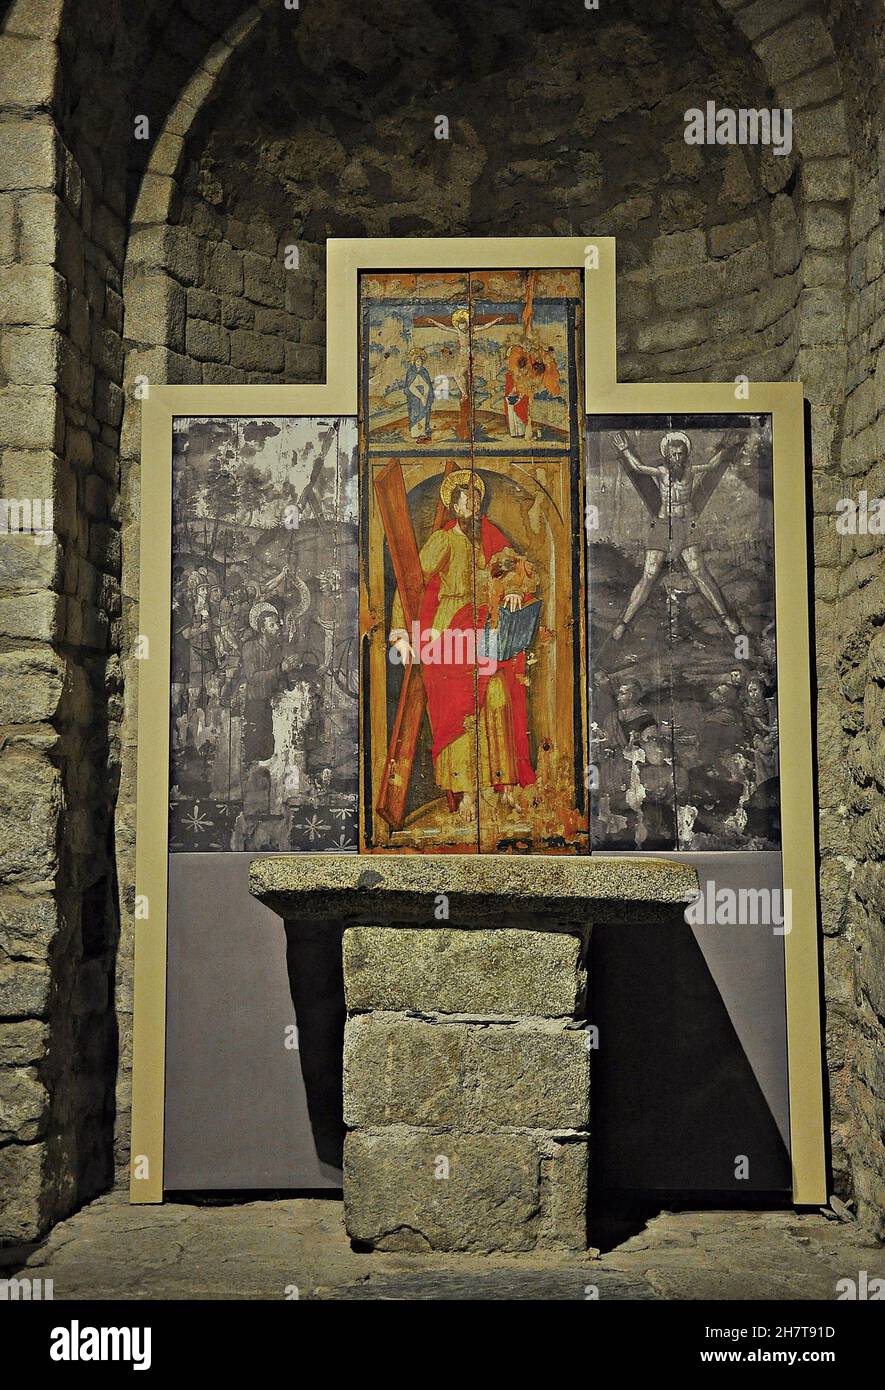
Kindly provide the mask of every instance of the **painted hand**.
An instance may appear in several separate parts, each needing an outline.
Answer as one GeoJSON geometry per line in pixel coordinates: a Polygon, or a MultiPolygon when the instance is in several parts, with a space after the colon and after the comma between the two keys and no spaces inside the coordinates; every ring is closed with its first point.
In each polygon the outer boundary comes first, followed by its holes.
{"type": "Polygon", "coordinates": [[[403,629],[395,629],[390,632],[389,638],[391,659],[404,666],[409,665],[415,657],[409,639],[407,631],[403,629]],[[394,650],[397,655],[393,656],[394,650]]]}

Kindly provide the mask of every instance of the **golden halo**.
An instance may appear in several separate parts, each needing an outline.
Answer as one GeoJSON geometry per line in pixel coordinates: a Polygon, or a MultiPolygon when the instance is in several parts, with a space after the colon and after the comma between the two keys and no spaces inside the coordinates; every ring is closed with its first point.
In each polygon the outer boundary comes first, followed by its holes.
{"type": "Polygon", "coordinates": [[[461,487],[467,488],[472,486],[479,493],[480,503],[485,497],[485,485],[481,477],[476,473],[469,470],[455,470],[444,477],[439,490],[439,497],[447,510],[451,509],[452,494],[456,488],[461,487]]]}
{"type": "Polygon", "coordinates": [[[469,325],[470,319],[470,315],[468,309],[464,308],[459,308],[452,313],[452,325],[457,328],[460,323],[469,325]]]}

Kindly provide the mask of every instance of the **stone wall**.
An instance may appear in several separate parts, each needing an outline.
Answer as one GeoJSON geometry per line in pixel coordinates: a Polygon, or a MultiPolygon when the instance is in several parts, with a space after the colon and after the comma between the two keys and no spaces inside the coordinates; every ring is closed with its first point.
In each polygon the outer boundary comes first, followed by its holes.
{"type": "Polygon", "coordinates": [[[0,173],[0,495],[55,499],[54,542],[2,536],[0,609],[0,1174],[21,1196],[3,1232],[27,1236],[109,1180],[113,1124],[119,1170],[127,1163],[133,926],[135,729],[140,412],[132,382],[321,380],[324,309],[323,244],[326,235],[611,233],[619,238],[619,358],[624,379],[802,378],[810,404],[819,704],[819,779],[828,1035],[835,1183],[868,1224],[878,1220],[885,1167],[872,1116],[884,1093],[881,1072],[883,851],[881,550],[871,535],[839,535],[833,522],[842,496],[883,495],[881,163],[883,5],[862,0],[633,0],[592,13],[568,0],[525,0],[455,16],[429,4],[382,0],[368,16],[326,0],[290,12],[274,0],[147,0],[135,9],[119,0],[16,0],[4,13],[0,173]],[[682,111],[706,102],[794,107],[796,148],[792,159],[683,143],[682,111]],[[450,140],[432,139],[436,114],[449,116],[450,140]],[[149,139],[135,139],[135,116],[149,117],[149,139]],[[281,260],[289,245],[301,252],[296,273],[281,260]]]}
{"type": "Polygon", "coordinates": [[[827,1039],[833,1115],[834,1162],[839,1173],[850,1180],[868,1222],[881,1222],[885,1196],[885,1156],[877,1140],[880,1124],[874,1114],[885,1102],[881,1059],[885,1046],[882,1034],[883,1002],[882,919],[885,902],[883,871],[882,794],[885,783],[885,709],[882,658],[885,647],[885,567],[882,537],[865,530],[862,506],[857,515],[857,531],[839,531],[846,503],[885,497],[885,472],[882,461],[885,379],[876,366],[885,333],[880,186],[878,177],[865,178],[855,169],[854,192],[845,226],[851,289],[847,346],[847,393],[837,404],[842,423],[827,476],[819,480],[816,528],[821,828],[824,953],[829,999],[827,1039]]]}
{"type": "Polygon", "coordinates": [[[842,3],[834,7],[834,35],[845,76],[851,149],[849,168],[851,195],[840,229],[847,260],[847,325],[832,353],[845,377],[835,376],[831,393],[838,423],[827,476],[819,491],[821,514],[816,520],[822,892],[829,1005],[827,1046],[831,1083],[834,1164],[844,1188],[853,1192],[861,1221],[881,1233],[885,1227],[885,1150],[882,1143],[882,1111],[885,1104],[885,940],[885,554],[885,537],[865,527],[863,500],[885,499],[885,281],[885,149],[882,65],[885,48],[885,7],[842,3]],[[840,531],[848,500],[855,509],[853,525],[840,531]]]}
{"type": "Polygon", "coordinates": [[[199,362],[202,381],[321,380],[324,333],[321,248],[326,236],[570,234],[587,230],[618,237],[621,375],[632,379],[790,375],[795,360],[800,230],[795,161],[765,152],[688,147],[682,137],[684,108],[741,91],[763,104],[767,86],[760,64],[711,6],[673,5],[640,24],[620,8],[588,18],[569,6],[546,7],[546,22],[527,26],[517,53],[512,15],[485,12],[470,39],[482,56],[465,72],[462,35],[426,4],[409,21],[434,30],[434,82],[428,82],[426,52],[409,48],[398,8],[381,6],[371,27],[354,16],[343,23],[328,0],[307,8],[294,35],[283,16],[268,16],[231,61],[222,82],[187,136],[171,240],[186,289],[174,348],[199,362]],[[302,254],[298,273],[284,270],[285,245],[296,245],[302,254]],[[434,114],[449,115],[450,140],[433,139],[434,114]],[[514,121],[514,101],[526,102],[531,120],[514,121]]]}
{"type": "Polygon", "coordinates": [[[13,4],[7,13],[1,48],[0,222],[3,232],[0,302],[0,399],[2,403],[0,489],[4,498],[53,506],[47,544],[28,534],[4,535],[0,544],[0,828],[0,1191],[2,1235],[25,1240],[112,1181],[113,1076],[117,1051],[112,989],[118,931],[112,817],[117,787],[115,728],[121,716],[122,680],[118,656],[120,546],[115,524],[118,429],[122,405],[122,274],[125,204],[123,170],[85,164],[66,138],[60,114],[70,97],[49,34],[59,4],[13,4]]]}
{"type": "MultiPolygon", "coordinates": [[[[121,792],[121,737],[126,699],[122,664],[121,533],[138,501],[120,490],[120,427],[123,410],[123,270],[131,208],[127,180],[157,147],[133,141],[133,112],[146,112],[159,129],[180,86],[183,49],[194,63],[241,6],[237,0],[197,0],[180,7],[204,18],[170,17],[171,0],[130,13],[120,0],[98,8],[86,0],[14,0],[4,12],[0,64],[0,497],[42,507],[49,531],[44,545],[27,533],[0,536],[0,1240],[27,1240],[113,1182],[117,1072],[126,1076],[131,1034],[132,936],[120,936],[120,898],[131,903],[134,836],[134,755],[123,766],[123,810],[113,824],[121,792]]],[[[124,1119],[118,1130],[117,1165],[128,1163],[127,1090],[124,1085],[124,1119]]]]}

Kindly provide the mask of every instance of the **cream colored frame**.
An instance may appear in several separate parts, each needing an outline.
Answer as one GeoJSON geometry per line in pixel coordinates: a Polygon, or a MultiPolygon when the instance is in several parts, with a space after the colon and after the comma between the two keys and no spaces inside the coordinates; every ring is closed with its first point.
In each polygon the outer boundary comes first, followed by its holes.
{"type": "Polygon", "coordinates": [[[138,760],[135,961],[132,1126],[130,1199],[135,1202],[162,1202],[165,1053],[172,486],[172,433],[174,416],[288,415],[357,416],[358,395],[358,281],[361,271],[584,268],[585,397],[587,414],[771,414],[773,427],[776,603],[783,885],[792,893],[792,928],[784,937],[793,1201],[802,1206],[826,1201],[812,752],[809,629],[806,560],[804,411],[802,387],[799,383],[699,384],[618,384],[616,365],[615,241],[610,237],[330,240],[327,244],[327,382],[316,386],[152,386],[142,406],[140,635],[145,652],[140,663],[138,729],[138,760]]]}

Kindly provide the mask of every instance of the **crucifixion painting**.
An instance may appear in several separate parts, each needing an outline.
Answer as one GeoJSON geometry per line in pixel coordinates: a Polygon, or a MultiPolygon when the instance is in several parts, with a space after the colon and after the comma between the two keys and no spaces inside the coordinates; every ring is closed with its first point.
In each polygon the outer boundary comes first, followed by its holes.
{"type": "Polygon", "coordinates": [[[368,849],[492,851],[536,849],[570,851],[586,847],[584,644],[578,344],[579,272],[487,272],[476,276],[370,277],[363,294],[361,361],[367,409],[361,429],[363,616],[363,845],[368,849]],[[379,394],[376,365],[387,358],[407,365],[379,394]],[[428,411],[425,380],[417,408],[407,403],[418,369],[429,376],[435,395],[428,411]],[[459,336],[455,353],[446,357],[453,332],[459,336]]]}
{"type": "Polygon", "coordinates": [[[470,418],[472,359],[472,346],[479,334],[504,321],[504,316],[498,315],[493,317],[471,314],[469,307],[459,307],[452,312],[448,323],[430,316],[413,318],[413,327],[430,327],[440,329],[447,338],[453,332],[456,354],[453,366],[453,375],[459,403],[458,438],[466,440],[470,439],[470,418]]]}
{"type": "Polygon", "coordinates": [[[513,445],[519,451],[560,451],[571,443],[571,414],[577,398],[578,379],[573,380],[577,350],[573,329],[580,299],[567,311],[563,306],[581,280],[579,271],[497,272],[477,274],[369,275],[361,276],[360,423],[367,446],[432,452],[452,445],[458,457],[471,456],[476,445],[513,445]]]}
{"type": "Polygon", "coordinates": [[[588,497],[592,840],[598,848],[717,850],[780,847],[774,592],[771,425],[768,416],[593,417],[589,434],[588,497]]]}

